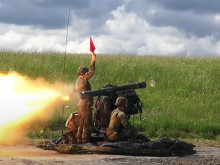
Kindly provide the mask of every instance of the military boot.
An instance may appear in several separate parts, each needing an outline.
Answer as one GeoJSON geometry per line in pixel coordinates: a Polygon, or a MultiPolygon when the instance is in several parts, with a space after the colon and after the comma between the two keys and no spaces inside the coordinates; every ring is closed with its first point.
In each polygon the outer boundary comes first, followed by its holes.
{"type": "Polygon", "coordinates": [[[82,139],[82,143],[88,143],[89,142],[89,138],[87,137],[82,139]]]}
{"type": "Polygon", "coordinates": [[[140,133],[138,133],[137,132],[136,137],[138,140],[142,140],[146,142],[151,141],[148,137],[140,133]]]}
{"type": "Polygon", "coordinates": [[[77,136],[77,142],[76,140],[77,144],[82,144],[82,138],[78,138],[77,136]]]}

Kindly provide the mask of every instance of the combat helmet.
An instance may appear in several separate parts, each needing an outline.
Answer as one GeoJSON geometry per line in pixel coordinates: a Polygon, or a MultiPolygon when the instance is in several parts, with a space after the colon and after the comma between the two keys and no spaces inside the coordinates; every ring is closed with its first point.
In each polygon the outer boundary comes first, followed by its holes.
{"type": "Polygon", "coordinates": [[[83,75],[90,70],[86,67],[82,66],[78,68],[77,73],[78,75],[82,74],[83,75]]]}
{"type": "Polygon", "coordinates": [[[120,106],[124,104],[126,105],[128,102],[127,98],[123,97],[118,97],[115,103],[116,106],[120,106]]]}

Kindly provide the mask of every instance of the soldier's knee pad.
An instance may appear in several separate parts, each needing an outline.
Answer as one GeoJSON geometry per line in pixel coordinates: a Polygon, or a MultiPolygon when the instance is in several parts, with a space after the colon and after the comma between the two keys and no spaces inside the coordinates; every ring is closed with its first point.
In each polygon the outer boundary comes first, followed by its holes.
{"type": "Polygon", "coordinates": [[[107,136],[107,140],[110,142],[113,142],[118,140],[118,136],[117,132],[114,132],[112,133],[107,136]]]}

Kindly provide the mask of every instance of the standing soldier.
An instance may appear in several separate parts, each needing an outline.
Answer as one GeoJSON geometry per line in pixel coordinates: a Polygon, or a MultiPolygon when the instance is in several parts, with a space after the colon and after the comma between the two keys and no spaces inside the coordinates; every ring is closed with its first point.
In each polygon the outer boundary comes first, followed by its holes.
{"type": "Polygon", "coordinates": [[[145,136],[140,133],[134,126],[131,126],[125,113],[124,112],[126,109],[128,105],[128,100],[124,97],[118,97],[115,104],[117,107],[118,108],[112,111],[109,125],[106,131],[107,140],[111,142],[127,140],[131,139],[136,140],[136,139],[145,141],[149,141],[149,139],[145,136]]]}
{"type": "MultiPolygon", "coordinates": [[[[92,127],[92,112],[93,98],[89,96],[88,97],[84,99],[80,99],[77,106],[78,106],[78,114],[80,115],[79,120],[79,126],[77,132],[77,142],[78,144],[85,143],[89,142],[89,139],[91,135],[92,127]]],[[[95,71],[95,67],[96,55],[93,51],[92,54],[92,60],[91,64],[90,69],[87,68],[82,66],[80,67],[79,68],[77,72],[79,76],[79,77],[76,83],[75,88],[76,91],[79,92],[91,90],[91,86],[88,80],[92,77],[95,71]]]]}

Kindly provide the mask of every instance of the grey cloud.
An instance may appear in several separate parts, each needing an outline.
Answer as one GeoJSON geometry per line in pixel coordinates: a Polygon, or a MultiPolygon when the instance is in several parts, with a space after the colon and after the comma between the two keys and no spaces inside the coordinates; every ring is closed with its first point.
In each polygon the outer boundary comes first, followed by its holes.
{"type": "Polygon", "coordinates": [[[191,34],[199,37],[203,37],[207,35],[213,35],[213,33],[218,32],[220,32],[219,30],[220,28],[220,24],[216,24],[213,20],[213,17],[212,17],[208,15],[197,15],[193,13],[189,12],[185,12],[181,13],[182,12],[164,11],[162,10],[158,12],[153,16],[153,19],[151,19],[151,23],[154,25],[159,26],[172,26],[177,28],[183,31],[188,35],[190,35],[191,34]]]}
{"type": "Polygon", "coordinates": [[[204,0],[182,0],[184,1],[176,0],[154,0],[154,3],[156,3],[164,8],[180,11],[189,11],[189,10],[200,13],[219,13],[220,9],[220,1],[218,0],[210,0],[212,1],[204,0]]]}
{"type": "Polygon", "coordinates": [[[62,8],[59,10],[54,10],[54,8],[43,8],[38,6],[34,6],[31,2],[32,1],[22,0],[17,1],[11,0],[3,0],[5,1],[1,2],[2,6],[0,12],[0,22],[3,23],[13,24],[22,25],[32,25],[44,27],[49,28],[58,28],[63,27],[66,22],[66,19],[64,19],[64,15],[65,16],[67,12],[65,12],[62,8]]]}
{"type": "Polygon", "coordinates": [[[81,8],[85,8],[90,6],[90,0],[30,0],[30,2],[34,5],[35,5],[43,7],[69,7],[75,9],[81,8]]]}
{"type": "Polygon", "coordinates": [[[89,33],[92,35],[98,35],[105,33],[105,30],[102,28],[106,25],[106,20],[108,20],[111,16],[112,18],[111,11],[117,9],[117,7],[122,5],[123,4],[123,0],[112,1],[106,0],[91,0],[89,8],[83,8],[74,10],[78,18],[88,20],[90,23],[90,29],[88,33],[89,33]]]}
{"type": "Polygon", "coordinates": [[[145,1],[143,0],[139,0],[135,1],[130,1],[126,6],[128,11],[136,12],[139,16],[144,18],[150,23],[154,26],[169,26],[177,28],[186,33],[186,35],[194,35],[198,37],[203,37],[207,35],[213,35],[220,32],[220,24],[215,22],[214,19],[215,13],[208,13],[209,9],[211,11],[212,5],[213,8],[219,8],[218,12],[220,10],[220,1],[214,5],[209,2],[207,1],[201,1],[201,5],[197,0],[194,1],[190,0],[183,1],[171,0],[161,0],[163,1],[155,0],[156,1],[150,0],[145,1]],[[208,5],[207,9],[203,9],[204,5],[208,5]],[[194,11],[201,11],[199,13],[194,11]],[[215,5],[219,6],[219,7],[215,7],[215,5]]]}
{"type": "MultiPolygon", "coordinates": [[[[0,0],[0,23],[11,26],[12,24],[21,29],[19,32],[13,27],[13,36],[19,36],[18,34],[23,33],[28,39],[29,35],[33,37],[38,30],[45,35],[45,39],[51,40],[56,36],[58,30],[60,34],[56,42],[58,43],[64,34],[67,22],[68,10],[70,6],[71,10],[71,21],[69,35],[71,41],[72,47],[77,48],[77,47],[84,48],[86,39],[90,36],[96,37],[99,41],[100,52],[116,53],[127,50],[127,53],[137,53],[138,48],[138,54],[159,54],[162,52],[175,55],[189,55],[194,54],[201,45],[205,48],[200,51],[206,53],[209,46],[211,54],[218,54],[220,34],[220,1],[214,0],[210,1],[200,0],[186,0],[182,1],[174,0],[18,0],[0,0]],[[22,31],[23,27],[15,25],[28,25],[29,31],[22,31]],[[105,40],[113,43],[114,47],[106,47],[105,40]],[[46,34],[47,31],[54,31],[52,36],[48,39],[46,34]],[[129,40],[135,41],[132,48],[129,44],[129,40]],[[122,6],[124,6],[124,11],[118,11],[122,6]],[[118,16],[113,15],[117,11],[118,16]],[[206,49],[207,43],[209,44],[206,49]]],[[[2,30],[0,34],[5,42],[11,36],[10,29],[2,30]]],[[[30,42],[35,45],[39,39],[37,37],[30,42]]],[[[10,44],[11,40],[7,43],[10,44]]],[[[27,38],[27,43],[29,43],[27,38]]]]}
{"type": "Polygon", "coordinates": [[[68,9],[71,8],[71,11],[75,13],[78,18],[90,20],[95,28],[102,26],[105,22],[105,21],[110,15],[110,11],[115,9],[117,6],[122,4],[122,1],[117,1],[99,0],[95,1],[91,0],[82,0],[78,1],[74,0],[21,0],[17,1],[11,0],[3,0],[0,2],[2,6],[0,12],[0,22],[3,23],[22,25],[29,25],[38,26],[44,28],[65,28],[67,21],[68,9]]]}

